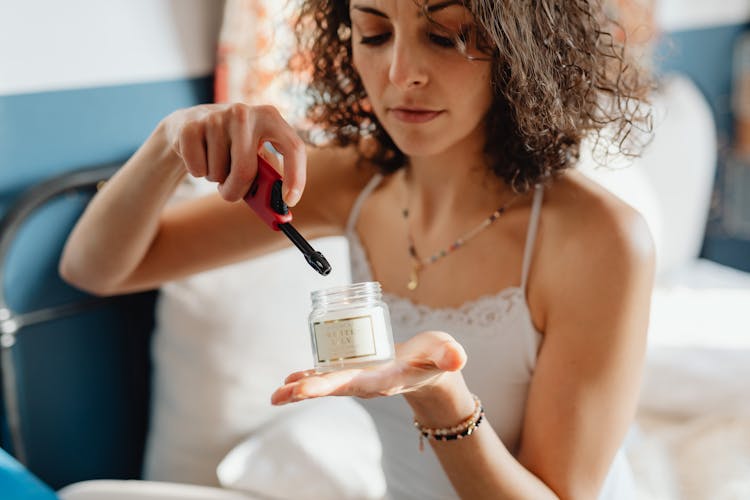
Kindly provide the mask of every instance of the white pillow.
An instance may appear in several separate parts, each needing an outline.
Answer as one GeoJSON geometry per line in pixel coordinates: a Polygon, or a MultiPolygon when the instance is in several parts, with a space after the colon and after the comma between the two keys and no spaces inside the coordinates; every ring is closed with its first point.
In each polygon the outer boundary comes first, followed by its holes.
{"type": "MultiPolygon", "coordinates": [[[[291,371],[312,367],[313,359],[307,323],[311,290],[348,283],[350,279],[346,239],[337,237],[312,242],[313,246],[325,255],[334,270],[325,278],[314,272],[295,247],[250,261],[195,275],[186,279],[165,284],[161,289],[156,312],[157,325],[152,342],[153,378],[151,416],[144,468],[144,479],[211,485],[218,485],[216,467],[229,450],[256,429],[290,411],[291,407],[272,407],[269,397],[291,371]]],[[[177,198],[203,193],[208,189],[198,181],[198,190],[179,191],[177,198]]]]}
{"type": "Polygon", "coordinates": [[[350,398],[330,398],[303,402],[302,410],[262,428],[236,447],[222,460],[216,472],[222,486],[272,498],[286,498],[298,500],[334,499],[380,499],[386,494],[386,483],[380,464],[382,449],[373,424],[366,410],[350,398]]]}
{"type": "Polygon", "coordinates": [[[653,98],[655,111],[654,140],[648,147],[639,161],[657,196],[663,219],[663,243],[659,249],[659,273],[662,278],[680,270],[699,256],[704,238],[709,212],[717,160],[717,141],[715,125],[711,109],[701,92],[688,77],[673,74],[662,78],[660,91],[653,98]]]}
{"type": "Polygon", "coordinates": [[[661,208],[657,193],[648,177],[644,171],[645,166],[639,159],[629,160],[618,158],[615,165],[600,166],[594,161],[591,151],[592,145],[588,142],[583,142],[581,149],[581,156],[577,166],[577,169],[639,212],[647,223],[656,247],[657,265],[657,270],[662,263],[661,258],[661,251],[664,246],[662,233],[663,229],[663,221],[661,208]]]}

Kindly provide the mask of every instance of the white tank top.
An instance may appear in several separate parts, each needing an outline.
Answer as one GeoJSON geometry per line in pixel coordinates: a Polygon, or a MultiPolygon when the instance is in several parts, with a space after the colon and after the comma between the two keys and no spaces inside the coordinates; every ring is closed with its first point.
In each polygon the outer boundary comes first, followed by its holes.
{"type": "MultiPolygon", "coordinates": [[[[465,349],[469,360],[462,371],[468,387],[482,399],[485,415],[507,448],[514,453],[519,440],[528,388],[535,366],[542,336],[533,325],[525,296],[526,284],[543,196],[543,188],[540,184],[535,190],[524,252],[521,284],[465,303],[457,308],[432,308],[386,292],[382,295],[390,310],[395,342],[403,342],[424,330],[440,330],[451,334],[465,349]]],[[[423,452],[418,451],[418,434],[413,427],[411,410],[402,397],[385,397],[360,401],[373,417],[383,445],[383,466],[387,481],[389,499],[456,499],[457,495],[431,448],[426,445],[423,452]]],[[[372,281],[373,276],[366,254],[356,231],[356,225],[362,205],[371,192],[380,184],[383,175],[375,175],[363,190],[353,205],[346,228],[346,236],[349,243],[353,282],[372,281]]],[[[624,455],[619,451],[599,499],[634,499],[633,479],[624,455]]]]}

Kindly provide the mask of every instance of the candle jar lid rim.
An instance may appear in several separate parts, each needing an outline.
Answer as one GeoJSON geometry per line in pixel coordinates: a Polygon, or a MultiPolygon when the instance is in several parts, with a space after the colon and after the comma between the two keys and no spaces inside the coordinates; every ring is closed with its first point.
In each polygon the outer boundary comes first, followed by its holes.
{"type": "Polygon", "coordinates": [[[311,292],[310,296],[314,307],[330,305],[336,305],[364,303],[381,300],[382,296],[381,286],[379,282],[374,281],[370,281],[332,287],[311,292]]]}

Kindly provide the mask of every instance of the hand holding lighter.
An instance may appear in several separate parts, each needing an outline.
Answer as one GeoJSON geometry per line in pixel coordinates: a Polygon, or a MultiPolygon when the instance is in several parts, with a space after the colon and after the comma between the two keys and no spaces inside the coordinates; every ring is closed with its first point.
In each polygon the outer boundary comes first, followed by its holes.
{"type": "Polygon", "coordinates": [[[321,252],[315,250],[300,234],[291,224],[293,216],[282,196],[282,177],[273,167],[260,156],[257,156],[258,172],[244,200],[266,224],[276,231],[282,231],[303,254],[310,266],[323,276],[328,275],[332,269],[330,265],[321,252]]]}

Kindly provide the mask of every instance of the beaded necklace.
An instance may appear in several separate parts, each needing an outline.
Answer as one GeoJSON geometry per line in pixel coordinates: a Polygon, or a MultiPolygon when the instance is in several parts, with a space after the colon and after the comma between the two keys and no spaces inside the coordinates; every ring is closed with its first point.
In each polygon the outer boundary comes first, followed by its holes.
{"type": "Polygon", "coordinates": [[[411,291],[415,290],[419,284],[419,274],[427,265],[432,264],[456,251],[463,246],[470,240],[495,222],[508,208],[516,198],[515,195],[513,198],[493,212],[490,216],[485,219],[477,226],[463,234],[447,247],[433,254],[426,258],[420,258],[415,246],[414,241],[409,225],[409,211],[408,206],[402,209],[402,214],[407,227],[408,250],[412,263],[410,278],[407,284],[407,288],[411,291]]]}

